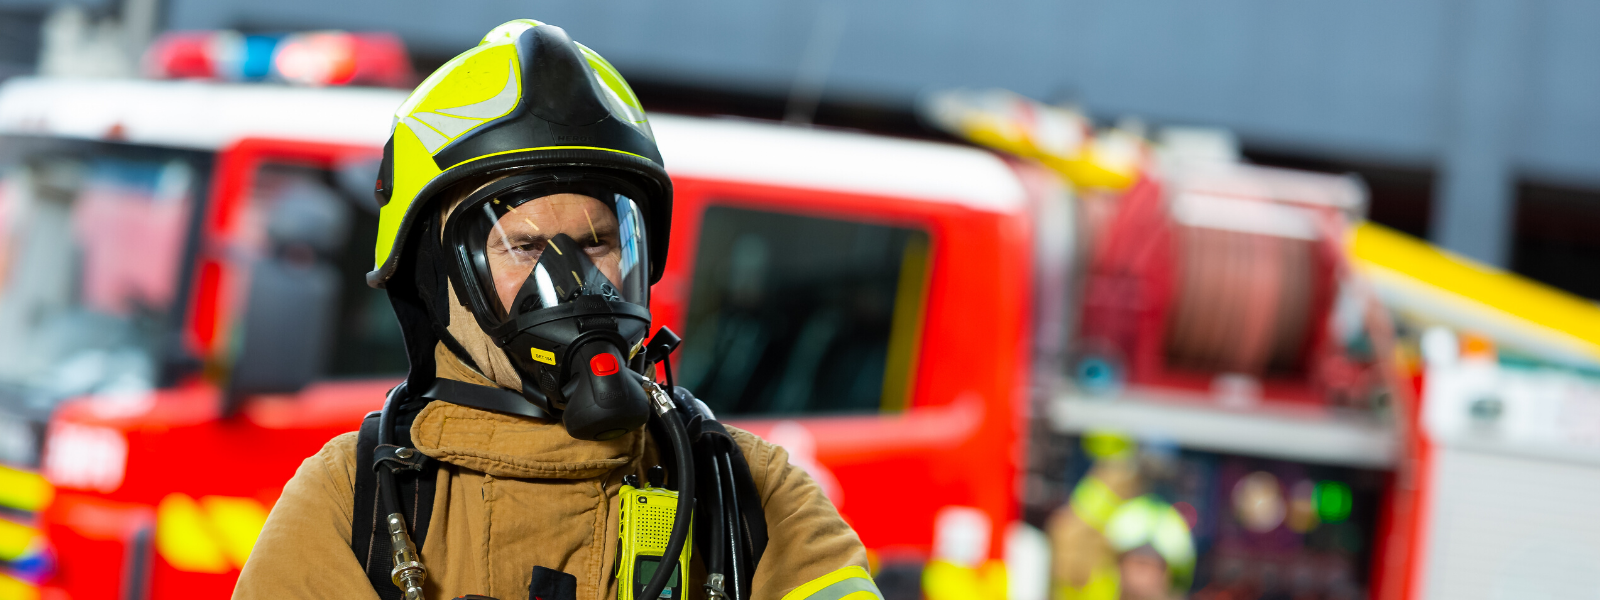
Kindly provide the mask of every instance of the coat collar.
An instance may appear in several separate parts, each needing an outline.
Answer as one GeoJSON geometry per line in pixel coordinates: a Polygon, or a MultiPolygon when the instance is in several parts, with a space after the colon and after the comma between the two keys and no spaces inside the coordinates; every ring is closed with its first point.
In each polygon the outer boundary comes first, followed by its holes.
{"type": "MultiPolygon", "coordinates": [[[[436,401],[423,408],[411,426],[411,439],[422,453],[447,463],[483,472],[496,477],[578,479],[597,477],[638,460],[643,452],[644,433],[641,429],[608,441],[587,441],[571,438],[559,421],[509,415],[436,401]]],[[[481,375],[473,372],[446,350],[435,354],[440,366],[439,376],[482,385],[492,385],[481,375]]]]}

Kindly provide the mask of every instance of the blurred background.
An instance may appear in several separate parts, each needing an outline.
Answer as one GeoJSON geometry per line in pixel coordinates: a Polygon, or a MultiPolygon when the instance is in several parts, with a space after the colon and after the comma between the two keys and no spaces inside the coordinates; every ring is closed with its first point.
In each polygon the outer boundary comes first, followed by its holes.
{"type": "Polygon", "coordinates": [[[378,223],[370,186],[394,110],[421,78],[510,18],[538,18],[604,55],[634,86],[677,186],[671,259],[651,301],[654,318],[684,335],[679,377],[727,420],[787,447],[859,531],[886,599],[1600,598],[1600,518],[1600,277],[1600,4],[1579,0],[1420,0],[1415,2],[1099,1],[512,2],[140,0],[0,0],[0,599],[226,597],[280,491],[301,460],[375,409],[406,368],[388,298],[363,284],[378,223]]]}

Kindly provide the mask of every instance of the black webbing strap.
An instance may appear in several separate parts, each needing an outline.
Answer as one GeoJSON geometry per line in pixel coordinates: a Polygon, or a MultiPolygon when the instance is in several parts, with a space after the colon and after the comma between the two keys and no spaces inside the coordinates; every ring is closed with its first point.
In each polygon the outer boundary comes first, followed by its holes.
{"type": "Polygon", "coordinates": [[[548,414],[530,402],[519,393],[501,388],[484,386],[441,378],[434,380],[434,385],[421,396],[426,399],[441,401],[501,413],[537,418],[548,418],[548,414]]]}
{"type": "MultiPolygon", "coordinates": [[[[762,502],[754,483],[750,468],[741,449],[737,444],[733,444],[733,449],[729,454],[733,462],[732,466],[735,476],[735,485],[741,513],[748,536],[747,542],[751,550],[751,569],[749,576],[753,576],[755,567],[759,562],[768,543],[768,534],[762,502]]],[[[745,582],[748,590],[750,582],[745,582]]]]}
{"type": "MultiPolygon", "coordinates": [[[[406,247],[416,253],[412,263],[416,265],[414,272],[416,291],[415,297],[429,316],[427,320],[417,321],[416,325],[428,327],[439,342],[464,364],[475,370],[480,370],[472,356],[448,330],[450,319],[450,305],[456,301],[450,297],[448,276],[443,266],[450,257],[441,246],[437,218],[430,217],[417,225],[423,230],[417,233],[415,241],[406,247]]],[[[432,350],[431,345],[426,350],[432,350]]]]}
{"type": "MultiPolygon", "coordinates": [[[[357,457],[358,465],[354,490],[354,509],[352,513],[352,549],[364,568],[371,584],[382,600],[400,600],[403,592],[390,580],[393,563],[390,541],[383,523],[384,516],[379,506],[378,479],[373,467],[374,453],[378,445],[379,412],[371,412],[362,422],[357,443],[357,457]]],[[[401,506],[411,530],[412,539],[420,552],[429,528],[436,486],[438,461],[427,461],[421,471],[401,471],[396,473],[401,506]]],[[[397,419],[395,439],[403,445],[410,446],[409,430],[411,418],[397,419]]]]}

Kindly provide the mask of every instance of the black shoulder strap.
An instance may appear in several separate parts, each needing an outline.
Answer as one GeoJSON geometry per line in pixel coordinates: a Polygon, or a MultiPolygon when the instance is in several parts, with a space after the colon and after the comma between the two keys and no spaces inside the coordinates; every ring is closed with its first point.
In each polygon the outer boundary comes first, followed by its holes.
{"type": "MultiPolygon", "coordinates": [[[[383,600],[397,600],[403,596],[391,580],[392,558],[390,541],[382,524],[384,516],[379,507],[378,479],[374,466],[374,454],[378,447],[381,410],[366,415],[358,434],[357,449],[358,466],[354,490],[354,508],[352,514],[352,549],[367,573],[370,582],[383,600]]],[[[438,399],[489,410],[541,418],[546,414],[513,392],[439,378],[422,396],[423,400],[438,399]]],[[[410,525],[414,544],[421,550],[428,532],[437,480],[438,461],[426,461],[421,471],[401,471],[396,474],[402,508],[410,525]]],[[[416,412],[403,410],[397,417],[394,439],[402,446],[411,446],[409,431],[416,412]]]]}
{"type": "MultiPolygon", "coordinates": [[[[378,443],[380,412],[368,413],[362,423],[357,440],[357,468],[352,516],[352,549],[364,568],[371,584],[382,600],[399,600],[404,595],[391,579],[393,560],[389,538],[381,524],[383,516],[378,505],[377,477],[373,462],[378,443]]],[[[438,461],[426,461],[421,471],[403,471],[395,475],[400,489],[400,503],[411,530],[412,538],[419,551],[423,546],[429,527],[437,479],[438,461]]],[[[395,439],[405,446],[410,446],[409,429],[414,413],[397,420],[395,439]]]]}
{"type": "Polygon", "coordinates": [[[754,482],[751,470],[740,447],[735,442],[729,455],[733,462],[736,490],[738,497],[740,510],[749,538],[745,541],[750,545],[752,561],[752,577],[755,565],[759,563],[768,542],[768,533],[765,518],[764,508],[754,482]]]}

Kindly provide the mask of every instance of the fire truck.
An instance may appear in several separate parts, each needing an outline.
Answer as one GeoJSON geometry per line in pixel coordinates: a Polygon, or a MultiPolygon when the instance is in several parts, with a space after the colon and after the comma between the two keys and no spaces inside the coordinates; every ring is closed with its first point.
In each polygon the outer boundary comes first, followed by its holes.
{"type": "MultiPolygon", "coordinates": [[[[13,464],[37,467],[47,481],[11,523],[36,535],[12,563],[15,580],[73,598],[226,596],[273,501],[300,461],[376,407],[406,368],[385,295],[362,284],[377,219],[365,187],[402,91],[191,82],[12,80],[0,94],[0,150],[5,156],[7,358],[20,394],[79,398],[50,412],[39,457],[18,456],[13,464]],[[266,249],[287,236],[320,240],[313,265],[286,265],[266,249]],[[311,224],[284,216],[317,214],[311,224]]],[[[1000,540],[1017,513],[1014,489],[1028,386],[1034,204],[1065,200],[1053,178],[975,148],[726,120],[661,116],[652,121],[675,182],[674,244],[651,306],[657,322],[692,336],[678,360],[680,377],[732,423],[785,445],[887,565],[927,556],[939,511],[953,506],[984,518],[963,536],[1000,540]]]]}
{"type": "MultiPolygon", "coordinates": [[[[1178,160],[1157,170],[1150,150],[1121,133],[1084,133],[1071,160],[973,135],[1000,150],[732,119],[657,115],[651,120],[676,189],[670,263],[651,300],[656,322],[684,334],[678,377],[732,423],[782,445],[818,482],[869,548],[886,596],[1048,598],[1054,558],[1071,551],[1048,533],[1115,438],[1134,444],[1144,486],[1181,514],[1196,555],[1186,574],[1195,597],[1433,597],[1452,573],[1425,559],[1445,546],[1426,526],[1455,488],[1435,488],[1429,460],[1442,452],[1426,427],[1455,418],[1420,401],[1427,364],[1470,374],[1485,344],[1435,335],[1430,363],[1387,316],[1395,305],[1449,327],[1475,322],[1428,310],[1443,298],[1471,295],[1450,269],[1497,276],[1360,221],[1366,195],[1356,179],[1247,166],[1235,160],[1178,160]]],[[[377,217],[368,187],[400,90],[187,81],[18,79],[0,90],[0,449],[0,598],[226,597],[286,479],[329,438],[354,429],[406,369],[387,297],[363,284],[377,217]],[[269,250],[287,239],[317,250],[289,262],[269,250]]],[[[1490,305],[1506,327],[1486,333],[1499,340],[1537,329],[1533,349],[1557,336],[1564,365],[1593,355],[1599,335],[1558,333],[1593,314],[1546,290],[1539,306],[1490,305]],[[1529,316],[1558,305],[1568,321],[1529,316]]]]}

